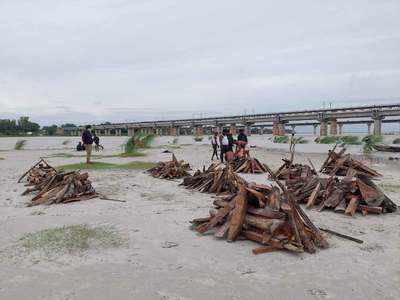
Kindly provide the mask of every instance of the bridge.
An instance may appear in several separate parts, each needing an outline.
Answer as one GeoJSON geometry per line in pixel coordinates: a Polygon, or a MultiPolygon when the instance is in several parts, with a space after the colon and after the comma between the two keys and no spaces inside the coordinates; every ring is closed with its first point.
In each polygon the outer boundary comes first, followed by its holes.
{"type": "MultiPolygon", "coordinates": [[[[265,128],[272,127],[272,133],[275,135],[284,135],[288,126],[293,129],[298,126],[313,126],[315,135],[319,127],[319,135],[321,136],[342,134],[342,127],[346,124],[365,124],[370,134],[372,133],[378,135],[382,135],[382,123],[400,123],[396,117],[400,117],[400,103],[398,104],[348,107],[322,109],[290,111],[284,112],[257,114],[240,115],[216,117],[154,121],[135,122],[95,125],[91,128],[99,135],[125,135],[132,136],[137,132],[151,133],[159,135],[181,135],[198,134],[196,135],[208,134],[214,131],[222,131],[223,128],[229,129],[232,134],[236,134],[237,128],[244,128],[248,135],[257,128],[261,134],[265,128]]],[[[64,128],[64,133],[71,135],[80,135],[84,128],[84,126],[78,127],[64,128]]]]}

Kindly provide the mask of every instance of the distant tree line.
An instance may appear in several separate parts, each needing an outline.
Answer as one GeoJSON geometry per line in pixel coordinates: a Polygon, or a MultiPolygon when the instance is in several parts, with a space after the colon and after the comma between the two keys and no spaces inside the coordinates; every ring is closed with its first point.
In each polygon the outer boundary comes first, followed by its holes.
{"type": "Polygon", "coordinates": [[[47,126],[40,127],[40,125],[36,123],[29,120],[29,117],[24,116],[19,118],[18,120],[8,119],[0,119],[0,135],[6,136],[21,135],[29,135],[27,134],[37,135],[41,134],[46,135],[56,135],[63,131],[58,129],[76,127],[78,127],[74,124],[69,123],[59,126],[55,125],[47,126]]]}

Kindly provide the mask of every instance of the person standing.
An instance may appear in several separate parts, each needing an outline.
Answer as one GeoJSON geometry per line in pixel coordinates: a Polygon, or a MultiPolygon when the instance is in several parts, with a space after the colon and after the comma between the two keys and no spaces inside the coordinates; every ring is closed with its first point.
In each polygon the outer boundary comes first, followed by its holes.
{"type": "Polygon", "coordinates": [[[214,132],[214,134],[211,139],[211,143],[213,150],[213,152],[211,160],[213,161],[214,157],[214,156],[218,158],[218,151],[217,151],[219,147],[219,142],[218,133],[216,132],[214,132]]]}
{"type": "Polygon", "coordinates": [[[82,141],[84,145],[86,152],[86,162],[87,164],[91,164],[91,155],[92,151],[93,139],[91,131],[90,132],[91,126],[89,125],[88,124],[85,128],[85,129],[82,134],[82,141]]]}
{"type": "Polygon", "coordinates": [[[229,141],[227,136],[227,132],[228,131],[224,130],[223,131],[220,142],[221,147],[220,152],[220,159],[222,164],[224,161],[224,157],[228,151],[229,143],[229,141]]]}
{"type": "Polygon", "coordinates": [[[104,150],[104,147],[100,144],[100,140],[98,136],[97,136],[95,132],[92,132],[93,136],[93,141],[95,145],[95,150],[98,151],[101,149],[102,150],[104,150]]]}

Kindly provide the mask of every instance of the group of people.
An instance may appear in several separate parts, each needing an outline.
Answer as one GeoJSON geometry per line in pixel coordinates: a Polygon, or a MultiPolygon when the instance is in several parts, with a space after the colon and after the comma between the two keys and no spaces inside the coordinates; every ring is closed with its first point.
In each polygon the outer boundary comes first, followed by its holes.
{"type": "Polygon", "coordinates": [[[236,157],[242,157],[246,155],[246,146],[248,143],[248,139],[243,129],[240,129],[236,141],[233,137],[232,133],[225,129],[221,133],[215,132],[211,139],[211,143],[213,151],[212,155],[211,160],[214,160],[214,157],[220,158],[221,162],[227,161],[227,162],[231,161],[236,157]],[[234,145],[236,145],[235,153],[234,150],[234,145]],[[220,152],[218,156],[218,149],[220,149],[220,152]]]}
{"type": "Polygon", "coordinates": [[[91,126],[87,125],[84,130],[81,137],[82,141],[79,142],[76,148],[77,151],[86,151],[86,163],[89,164],[91,163],[91,156],[93,145],[94,144],[95,145],[95,149],[96,151],[103,150],[104,148],[100,143],[100,139],[93,130],[92,132],[91,130],[91,126]]]}

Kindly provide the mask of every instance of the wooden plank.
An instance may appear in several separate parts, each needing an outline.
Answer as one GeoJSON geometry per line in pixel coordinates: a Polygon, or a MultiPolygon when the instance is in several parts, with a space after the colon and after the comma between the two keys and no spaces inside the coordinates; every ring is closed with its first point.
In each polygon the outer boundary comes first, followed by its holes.
{"type": "Polygon", "coordinates": [[[359,196],[352,196],[348,205],[345,211],[345,215],[346,214],[353,216],[354,216],[355,213],[359,202],[359,196]]]}
{"type": "Polygon", "coordinates": [[[315,203],[315,202],[319,195],[321,188],[321,183],[319,182],[313,191],[307,202],[306,206],[307,208],[311,208],[315,203]]]}
{"type": "Polygon", "coordinates": [[[247,192],[243,184],[239,186],[239,191],[237,195],[234,199],[235,206],[232,212],[228,234],[227,240],[230,241],[234,241],[240,233],[242,230],[243,223],[244,223],[247,210],[247,192]]]}

